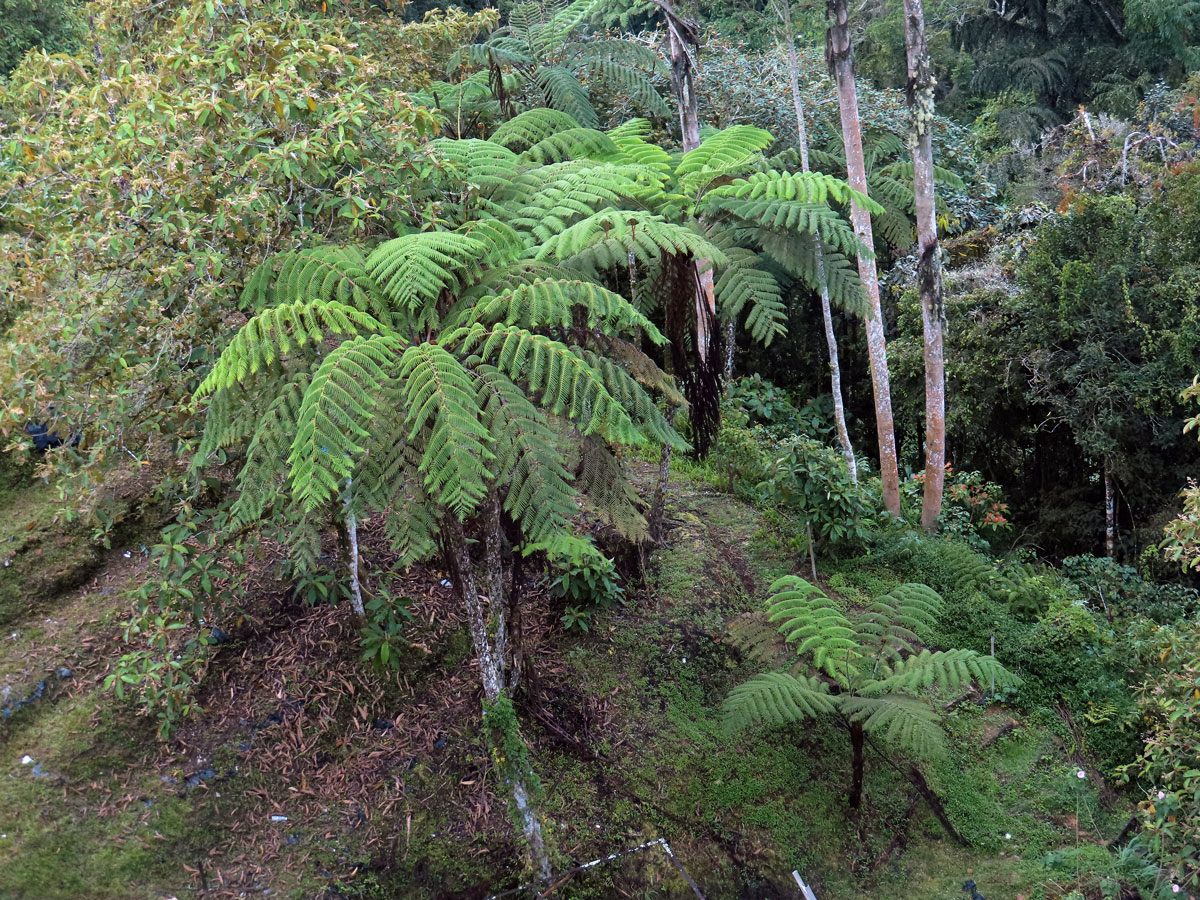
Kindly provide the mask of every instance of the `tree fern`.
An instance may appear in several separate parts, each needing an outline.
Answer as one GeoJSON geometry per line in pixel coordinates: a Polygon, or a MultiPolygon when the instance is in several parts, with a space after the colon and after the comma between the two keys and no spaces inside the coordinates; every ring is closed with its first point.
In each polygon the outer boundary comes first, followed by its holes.
{"type": "Polygon", "coordinates": [[[768,346],[773,339],[786,333],[787,311],[777,279],[772,274],[761,267],[758,254],[744,248],[727,250],[729,262],[723,269],[714,287],[720,314],[725,318],[736,319],[746,310],[746,328],[754,339],[768,346]]]}
{"type": "MultiPolygon", "coordinates": [[[[778,671],[758,676],[734,689],[723,703],[724,719],[730,729],[756,724],[780,725],[821,714],[837,714],[848,724],[860,766],[863,734],[874,735],[901,751],[929,758],[944,752],[945,737],[937,711],[927,696],[931,689],[957,690],[968,682],[1014,684],[1020,681],[991,657],[960,649],[931,651],[920,643],[932,629],[943,605],[940,597],[925,585],[904,583],[862,609],[847,609],[805,580],[791,575],[774,583],[767,605],[767,619],[801,660],[800,670],[778,671]],[[819,675],[804,674],[803,663],[809,663],[819,675]]],[[[736,644],[753,652],[755,643],[769,647],[775,638],[757,626],[741,622],[736,626],[736,644]]],[[[857,769],[854,784],[861,787],[862,771],[857,769]]],[[[759,659],[770,659],[770,652],[756,653],[759,659]]]]}

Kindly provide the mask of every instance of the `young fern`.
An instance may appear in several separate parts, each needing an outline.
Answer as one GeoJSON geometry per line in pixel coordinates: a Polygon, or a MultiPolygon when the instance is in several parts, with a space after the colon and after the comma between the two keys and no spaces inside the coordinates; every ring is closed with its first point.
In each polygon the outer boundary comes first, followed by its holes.
{"type": "MultiPolygon", "coordinates": [[[[767,619],[794,653],[795,665],[759,675],[734,689],[723,702],[725,726],[735,730],[753,725],[786,726],[822,715],[836,715],[847,725],[855,751],[856,770],[850,800],[857,807],[862,785],[862,749],[864,736],[873,736],[894,749],[924,759],[944,754],[946,739],[937,709],[928,696],[931,690],[959,690],[970,684],[1016,685],[1020,680],[989,656],[963,649],[933,651],[920,645],[935,624],[942,607],[941,597],[925,585],[904,583],[862,609],[848,609],[800,577],[788,576],[774,583],[767,605],[767,619]]],[[[776,637],[758,626],[741,621],[736,632],[738,646],[770,645],[776,637]]],[[[764,649],[757,657],[770,660],[772,653],[764,649]]]]}

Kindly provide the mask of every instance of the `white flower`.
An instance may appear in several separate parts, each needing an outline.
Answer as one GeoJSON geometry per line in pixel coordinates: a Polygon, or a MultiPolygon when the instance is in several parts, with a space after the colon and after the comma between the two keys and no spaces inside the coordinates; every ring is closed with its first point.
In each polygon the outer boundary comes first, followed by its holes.
{"type": "Polygon", "coordinates": [[[1086,778],[1086,774],[1084,770],[1081,769],[1076,772],[1076,777],[1081,780],[1086,778]]]}
{"type": "Polygon", "coordinates": [[[1180,886],[1177,884],[1172,884],[1172,892],[1175,893],[1179,893],[1181,890],[1180,886]]]}
{"type": "Polygon", "coordinates": [[[1159,791],[1157,795],[1158,800],[1162,800],[1165,799],[1166,794],[1162,791],[1159,791]]]}
{"type": "Polygon", "coordinates": [[[1006,833],[1005,835],[1005,839],[1007,840],[1011,840],[1013,838],[1012,837],[1011,833],[1006,833]]]}

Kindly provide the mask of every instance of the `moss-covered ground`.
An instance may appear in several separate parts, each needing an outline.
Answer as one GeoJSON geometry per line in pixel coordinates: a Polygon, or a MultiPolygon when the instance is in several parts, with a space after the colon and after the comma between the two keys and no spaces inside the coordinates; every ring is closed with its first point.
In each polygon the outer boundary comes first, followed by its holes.
{"type": "MultiPolygon", "coordinates": [[[[100,683],[120,645],[121,624],[144,560],[87,548],[94,559],[85,579],[48,586],[31,602],[24,582],[7,582],[0,674],[11,713],[0,722],[0,897],[52,900],[75,898],[237,897],[482,898],[520,884],[510,826],[477,729],[478,699],[465,632],[434,571],[413,574],[414,648],[400,672],[384,678],[360,664],[342,613],[297,607],[274,594],[218,654],[202,695],[206,709],[166,745],[156,741],[154,724],[103,691],[100,683]]],[[[864,807],[853,812],[846,803],[850,766],[847,736],[831,722],[729,736],[721,727],[718,706],[732,685],[755,670],[725,640],[727,621],[759,606],[772,579],[807,567],[764,515],[681,469],[670,494],[667,541],[647,560],[648,583],[631,591],[632,605],[602,616],[585,636],[537,626],[557,616],[552,608],[535,614],[538,712],[527,709],[524,728],[546,791],[545,811],[559,869],[664,837],[682,867],[708,899],[796,897],[796,869],[824,900],[920,900],[957,897],[968,878],[991,900],[1038,897],[1046,851],[1115,837],[1129,812],[1076,777],[1075,749],[1052,722],[1019,715],[997,703],[960,702],[946,713],[954,754],[923,769],[970,848],[952,842],[895,759],[868,751],[864,807]]],[[[572,875],[554,889],[559,898],[695,897],[679,868],[657,846],[572,875]]],[[[0,497],[0,540],[27,578],[60,566],[35,552],[57,541],[47,485],[8,483],[0,497]]],[[[876,561],[820,560],[825,586],[850,600],[886,589],[903,576],[876,561]]],[[[78,533],[63,544],[77,553],[78,533]]]]}

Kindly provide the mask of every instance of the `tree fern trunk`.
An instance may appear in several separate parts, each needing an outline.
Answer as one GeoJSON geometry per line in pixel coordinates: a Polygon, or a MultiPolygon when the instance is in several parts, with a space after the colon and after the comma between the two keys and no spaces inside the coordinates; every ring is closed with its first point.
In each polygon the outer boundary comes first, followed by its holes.
{"type": "MultiPolygon", "coordinates": [[[[665,509],[665,497],[668,486],[672,451],[670,445],[664,445],[660,453],[659,469],[656,486],[647,520],[650,539],[656,543],[661,543],[663,538],[663,520],[665,509]]],[[[674,427],[678,411],[676,407],[671,410],[669,417],[670,426],[674,427]]]]}
{"type": "Polygon", "coordinates": [[[508,631],[506,620],[507,607],[503,577],[501,504],[498,490],[493,486],[485,501],[484,514],[485,542],[485,573],[487,581],[488,605],[491,621],[489,626],[494,638],[495,650],[505,686],[511,688],[510,679],[514,673],[510,665],[508,631]]]}
{"type": "MultiPolygon", "coordinates": [[[[718,353],[720,342],[719,322],[716,312],[714,273],[710,260],[698,259],[693,262],[695,281],[694,289],[695,349],[694,371],[688,376],[693,383],[692,409],[693,441],[698,454],[704,456],[716,431],[716,414],[705,416],[695,397],[717,392],[722,362],[718,353]]],[[[667,27],[670,62],[670,79],[677,103],[681,132],[681,143],[685,152],[698,148],[701,144],[693,51],[699,46],[700,32],[695,21],[680,18],[667,0],[653,0],[663,12],[667,27]]],[[[713,405],[719,402],[717,398],[709,397],[713,405]]]]}
{"type": "Polygon", "coordinates": [[[849,795],[849,805],[856,810],[861,806],[864,768],[864,733],[862,724],[857,722],[849,722],[849,728],[853,757],[853,763],[852,782],[849,795]]]}
{"type": "MultiPolygon", "coordinates": [[[[479,666],[485,701],[489,704],[509,695],[505,686],[502,659],[492,638],[497,623],[485,616],[482,601],[477,589],[474,571],[462,525],[451,515],[446,518],[443,535],[448,565],[467,612],[469,626],[479,666]]],[[[525,839],[528,860],[533,870],[544,880],[551,878],[551,869],[539,816],[528,788],[533,779],[531,770],[526,766],[524,771],[514,772],[509,784],[515,809],[515,816],[525,839]]],[[[503,752],[502,735],[492,734],[493,729],[487,728],[497,749],[503,752]]]]}
{"type": "Polygon", "coordinates": [[[921,300],[924,341],[926,416],[924,492],[921,521],[923,530],[931,534],[936,530],[942,507],[945,469],[945,396],[942,273],[937,231],[932,136],[935,86],[926,38],[922,0],[904,0],[908,75],[907,94],[911,118],[909,139],[914,167],[914,191],[919,254],[917,274],[921,300]]]}
{"type": "MultiPolygon", "coordinates": [[[[831,390],[838,443],[848,466],[853,481],[857,484],[857,465],[846,422],[840,368],[839,351],[833,326],[829,289],[825,279],[824,257],[819,238],[814,237],[817,278],[821,286],[820,292],[823,322],[830,362],[831,390]]],[[[802,170],[806,173],[810,171],[809,154],[805,113],[798,82],[799,70],[790,10],[790,0],[777,0],[777,10],[782,19],[785,36],[790,87],[796,120],[798,146],[801,158],[802,170]]]]}
{"type": "MultiPolygon", "coordinates": [[[[884,507],[893,515],[900,516],[899,480],[885,336],[877,269],[874,257],[860,254],[858,258],[859,275],[869,299],[870,311],[865,322],[873,387],[884,507]]],[[[853,189],[865,194],[869,193],[867,181],[854,70],[854,58],[848,23],[847,0],[827,0],[828,25],[827,38],[827,60],[837,86],[841,123],[846,157],[848,182],[853,189]]],[[[873,248],[873,230],[869,211],[852,202],[851,217],[858,240],[868,249],[873,248]]]]}

